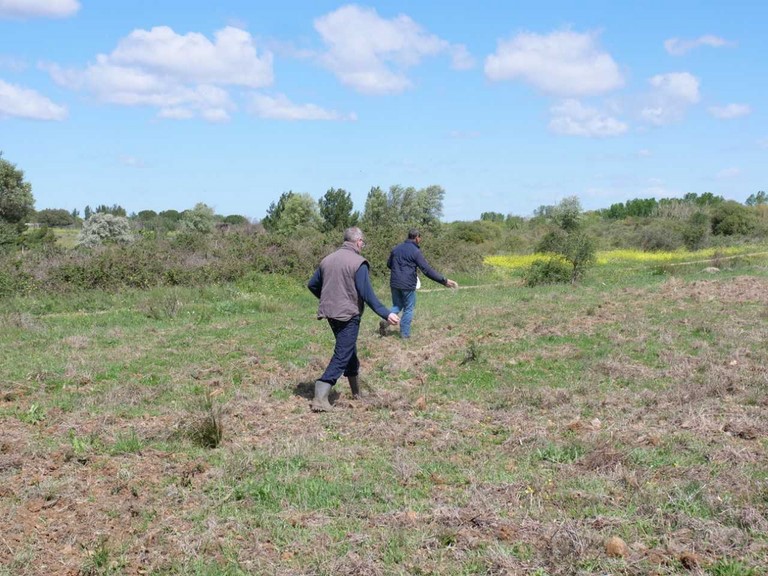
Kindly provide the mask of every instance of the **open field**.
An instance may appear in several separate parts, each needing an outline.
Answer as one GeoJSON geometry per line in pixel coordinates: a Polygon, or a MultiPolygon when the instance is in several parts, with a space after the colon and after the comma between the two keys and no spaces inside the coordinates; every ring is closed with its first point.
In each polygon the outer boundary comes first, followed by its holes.
{"type": "Polygon", "coordinates": [[[739,576],[768,574],[768,259],[764,256],[723,261],[720,272],[705,272],[708,263],[673,268],[598,266],[581,285],[526,288],[515,277],[492,271],[484,278],[457,278],[467,288],[451,292],[428,282],[419,298],[411,341],[377,336],[377,316],[366,310],[359,343],[365,399],[352,401],[345,381],[338,382],[333,413],[310,413],[311,386],[330,356],[333,336],[325,323],[314,320],[315,300],[302,285],[283,277],[253,277],[236,285],[0,301],[0,423],[0,575],[194,574],[199,575],[456,575],[493,574],[547,575],[696,574],[739,576]]]}

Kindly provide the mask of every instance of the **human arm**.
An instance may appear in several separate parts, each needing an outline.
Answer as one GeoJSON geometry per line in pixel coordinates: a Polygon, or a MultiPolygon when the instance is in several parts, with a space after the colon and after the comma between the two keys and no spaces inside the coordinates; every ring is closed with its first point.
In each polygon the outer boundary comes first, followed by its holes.
{"type": "Polygon", "coordinates": [[[376,295],[370,282],[369,271],[367,263],[363,263],[358,269],[355,276],[355,284],[358,293],[363,300],[377,315],[386,320],[391,324],[398,324],[399,318],[396,314],[390,313],[389,309],[381,303],[376,295]]]}
{"type": "Polygon", "coordinates": [[[449,288],[458,288],[458,283],[444,276],[432,268],[428,263],[421,252],[417,252],[415,260],[417,265],[424,273],[428,277],[434,281],[443,285],[449,288]]]}
{"type": "Polygon", "coordinates": [[[307,286],[311,293],[319,299],[321,295],[322,287],[322,273],[320,268],[318,267],[309,281],[307,286]]]}
{"type": "Polygon", "coordinates": [[[420,251],[415,251],[414,260],[417,266],[427,277],[436,282],[443,285],[449,286],[448,282],[454,282],[449,280],[430,266],[426,259],[420,251]]]}

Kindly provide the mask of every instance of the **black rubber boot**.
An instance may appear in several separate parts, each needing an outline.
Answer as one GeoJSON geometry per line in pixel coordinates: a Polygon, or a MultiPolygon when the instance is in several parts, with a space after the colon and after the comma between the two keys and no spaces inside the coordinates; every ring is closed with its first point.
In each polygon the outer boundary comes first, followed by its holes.
{"type": "Polygon", "coordinates": [[[322,412],[331,411],[332,407],[328,400],[328,397],[332,387],[329,383],[318,380],[315,383],[315,396],[311,403],[311,408],[313,412],[322,412]]]}
{"type": "Polygon", "coordinates": [[[358,376],[349,376],[348,379],[353,399],[357,399],[361,398],[359,385],[358,376]]]}

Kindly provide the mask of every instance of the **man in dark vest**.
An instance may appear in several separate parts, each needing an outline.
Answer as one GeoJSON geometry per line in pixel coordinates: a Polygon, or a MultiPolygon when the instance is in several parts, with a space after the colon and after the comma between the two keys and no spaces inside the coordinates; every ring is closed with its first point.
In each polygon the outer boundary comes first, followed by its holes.
{"type": "MultiPolygon", "coordinates": [[[[400,325],[400,335],[404,340],[411,336],[411,324],[416,304],[416,291],[418,284],[417,270],[419,269],[430,279],[449,288],[457,288],[458,284],[435,270],[428,263],[420,250],[421,236],[417,229],[413,228],[409,230],[407,239],[393,248],[388,259],[387,266],[391,270],[390,281],[391,292],[393,305],[390,311],[396,314],[402,312],[402,317],[400,325]]],[[[382,336],[387,334],[388,323],[381,321],[379,331],[382,336]]]]}
{"type": "Polygon", "coordinates": [[[315,394],[310,406],[314,412],[321,412],[332,410],[328,399],[331,389],[342,375],[348,378],[353,397],[358,398],[360,393],[358,380],[359,364],[356,349],[361,317],[366,304],[388,323],[394,325],[399,323],[399,315],[391,313],[377,298],[370,283],[368,262],[360,253],[365,244],[364,235],[358,227],[352,227],[344,231],[344,242],[340,248],[324,258],[308,283],[308,288],[319,300],[317,319],[327,319],[335,337],[335,345],[333,355],[324,373],[315,383],[315,394]]]}

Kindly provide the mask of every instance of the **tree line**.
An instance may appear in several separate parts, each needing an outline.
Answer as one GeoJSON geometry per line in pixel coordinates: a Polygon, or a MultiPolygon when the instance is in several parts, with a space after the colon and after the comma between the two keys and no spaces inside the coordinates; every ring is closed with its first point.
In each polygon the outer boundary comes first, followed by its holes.
{"type": "Polygon", "coordinates": [[[272,202],[261,220],[252,221],[240,215],[221,216],[203,202],[183,211],[143,211],[129,214],[119,205],[86,206],[82,218],[78,210],[48,209],[35,212],[31,185],[24,178],[23,172],[0,155],[0,295],[41,287],[108,287],[206,283],[232,280],[250,272],[306,275],[323,255],[337,246],[341,229],[358,224],[366,231],[368,246],[366,252],[374,276],[386,274],[385,260],[391,247],[403,239],[409,227],[419,227],[424,235],[431,262],[448,273],[480,272],[484,256],[502,253],[557,253],[558,258],[542,261],[530,275],[546,281],[575,281],[587,271],[597,249],[628,248],[656,250],[694,249],[737,242],[764,241],[768,236],[768,205],[764,191],[752,194],[743,205],[709,193],[687,194],[682,198],[637,199],[615,204],[604,210],[584,211],[575,195],[567,197],[557,204],[540,206],[530,218],[496,212],[484,212],[477,221],[441,222],[445,190],[437,185],[420,188],[394,185],[387,189],[371,187],[362,210],[356,210],[348,191],[333,187],[317,200],[308,194],[288,191],[272,202]],[[75,250],[61,246],[54,228],[69,227],[78,230],[75,250]]]}

